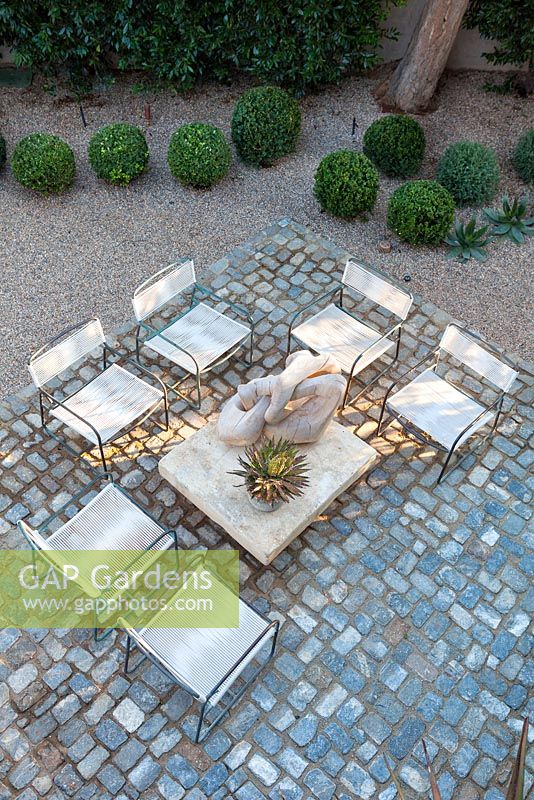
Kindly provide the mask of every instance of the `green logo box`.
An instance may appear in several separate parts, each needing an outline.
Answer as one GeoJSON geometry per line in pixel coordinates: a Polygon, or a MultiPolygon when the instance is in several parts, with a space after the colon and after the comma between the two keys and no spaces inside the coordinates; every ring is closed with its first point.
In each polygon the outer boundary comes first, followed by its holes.
{"type": "Polygon", "coordinates": [[[183,551],[150,549],[142,550],[0,550],[0,628],[146,628],[230,628],[239,626],[239,555],[237,550],[193,550],[183,551]]]}

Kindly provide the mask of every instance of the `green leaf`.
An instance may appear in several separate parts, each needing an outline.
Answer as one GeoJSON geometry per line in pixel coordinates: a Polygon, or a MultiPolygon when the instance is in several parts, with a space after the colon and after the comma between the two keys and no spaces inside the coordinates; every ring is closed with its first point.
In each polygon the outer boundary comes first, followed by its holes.
{"type": "Polygon", "coordinates": [[[524,794],[524,779],[525,765],[528,737],[529,720],[528,717],[524,719],[517,753],[513,768],[509,786],[506,796],[506,800],[523,800],[524,794]]]}
{"type": "Polygon", "coordinates": [[[479,248],[472,248],[471,253],[472,257],[478,261],[483,262],[487,260],[487,253],[483,250],[479,248]]]}
{"type": "Polygon", "coordinates": [[[505,235],[509,233],[511,229],[511,225],[507,223],[508,224],[501,224],[494,227],[493,232],[494,234],[499,235],[505,235]]]}

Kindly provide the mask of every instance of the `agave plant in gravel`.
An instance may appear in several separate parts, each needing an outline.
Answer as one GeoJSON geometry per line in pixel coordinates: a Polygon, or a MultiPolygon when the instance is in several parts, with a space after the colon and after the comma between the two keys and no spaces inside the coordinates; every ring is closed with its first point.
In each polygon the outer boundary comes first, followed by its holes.
{"type": "Polygon", "coordinates": [[[455,221],[453,230],[449,234],[444,240],[449,246],[449,250],[446,257],[448,259],[454,259],[464,262],[472,258],[478,261],[485,261],[487,258],[487,251],[483,248],[492,241],[492,236],[487,233],[490,227],[488,224],[477,229],[477,220],[473,216],[466,225],[459,220],[455,221]]]}
{"type": "MultiPolygon", "coordinates": [[[[505,800],[525,800],[525,762],[527,750],[529,719],[525,718],[523,722],[519,744],[515,760],[514,761],[505,800]]],[[[438,781],[433,770],[425,741],[423,739],[422,743],[429,779],[432,800],[442,800],[442,796],[439,788],[438,781]]],[[[407,800],[399,780],[390,767],[389,758],[386,759],[387,766],[396,788],[398,800],[407,800]]]]}
{"type": "Polygon", "coordinates": [[[509,239],[515,243],[520,244],[524,242],[526,237],[534,235],[534,217],[527,217],[529,196],[527,194],[519,199],[515,198],[511,203],[508,195],[504,195],[502,199],[502,208],[498,209],[484,209],[484,213],[487,219],[493,224],[492,233],[497,236],[501,236],[509,239]]]}
{"type": "Polygon", "coordinates": [[[244,455],[237,458],[242,469],[229,472],[244,478],[244,485],[248,492],[251,503],[259,510],[272,511],[293,498],[302,495],[304,487],[308,485],[307,468],[307,461],[294,444],[287,440],[267,439],[245,448],[244,455]]]}

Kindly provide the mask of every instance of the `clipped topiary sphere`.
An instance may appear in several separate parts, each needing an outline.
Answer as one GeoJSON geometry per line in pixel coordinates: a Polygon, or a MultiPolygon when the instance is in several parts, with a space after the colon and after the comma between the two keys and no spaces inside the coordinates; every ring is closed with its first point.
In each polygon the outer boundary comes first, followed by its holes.
{"type": "Polygon", "coordinates": [[[97,176],[116,185],[124,186],[128,184],[145,170],[149,159],[149,151],[144,134],[137,126],[126,123],[116,123],[104,127],[99,130],[91,137],[88,148],[89,160],[97,176]]]}
{"type": "Polygon", "coordinates": [[[378,172],[366,155],[350,150],[338,150],[324,157],[320,163],[315,175],[314,193],[322,208],[335,216],[351,218],[373,210],[377,198],[379,182],[378,172]]]}
{"type": "Polygon", "coordinates": [[[167,158],[171,174],[183,184],[201,188],[209,187],[221,180],[227,174],[231,160],[231,153],[229,145],[223,133],[219,128],[203,123],[192,123],[183,125],[174,132],[170,140],[167,158]]]}
{"type": "Polygon", "coordinates": [[[232,137],[239,155],[244,161],[257,166],[270,166],[278,159],[294,151],[300,134],[301,116],[299,105],[286,91],[275,87],[256,87],[245,92],[235,105],[231,126],[232,137]]]}
{"type": "Polygon", "coordinates": [[[498,163],[494,151],[476,142],[463,141],[449,145],[441,158],[438,166],[437,179],[451,194],[457,205],[462,206],[466,205],[479,206],[489,201],[494,197],[498,187],[500,175],[498,163]]]}
{"type": "Polygon", "coordinates": [[[6,144],[5,140],[1,134],[0,135],[0,169],[5,164],[6,160],[6,144]]]}
{"type": "Polygon", "coordinates": [[[401,239],[411,244],[417,245],[421,244],[432,245],[438,244],[448,232],[453,222],[455,210],[453,198],[449,192],[438,182],[430,180],[418,180],[407,182],[396,189],[389,201],[388,208],[387,224],[401,239]]]}
{"type": "Polygon", "coordinates": [[[530,130],[519,139],[513,157],[513,163],[517,172],[524,182],[528,184],[534,184],[534,130],[530,130]]]}
{"type": "Polygon", "coordinates": [[[12,170],[17,181],[24,186],[46,194],[62,192],[73,184],[75,173],[75,164],[74,155],[69,145],[57,136],[41,133],[34,133],[25,137],[18,142],[14,150],[12,158],[12,170]]]}
{"type": "Polygon", "coordinates": [[[365,132],[363,140],[363,151],[383,173],[389,176],[398,177],[406,177],[414,175],[419,171],[423,158],[426,144],[423,129],[417,121],[409,117],[401,115],[389,115],[376,120],[365,132]]]}

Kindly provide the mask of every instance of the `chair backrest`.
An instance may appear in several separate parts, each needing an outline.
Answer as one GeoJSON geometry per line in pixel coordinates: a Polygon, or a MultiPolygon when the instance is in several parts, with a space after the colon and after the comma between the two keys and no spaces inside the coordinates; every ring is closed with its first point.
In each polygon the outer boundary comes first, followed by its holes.
{"type": "Polygon", "coordinates": [[[356,261],[349,259],[346,264],[342,280],[343,284],[355,290],[377,304],[391,312],[401,319],[405,320],[414,299],[410,293],[399,288],[356,261]]]}
{"type": "Polygon", "coordinates": [[[48,544],[46,540],[41,536],[39,532],[30,526],[23,520],[19,520],[16,524],[32,548],[36,550],[48,550],[52,549],[48,544]]]}
{"type": "Polygon", "coordinates": [[[164,268],[136,288],[132,301],[135,315],[138,322],[144,320],[190,286],[195,283],[196,279],[193,261],[190,259],[184,262],[174,263],[164,268]]]}
{"type": "Polygon", "coordinates": [[[38,387],[42,386],[97,348],[105,343],[105,338],[99,318],[94,318],[62,334],[55,338],[62,340],[56,344],[46,345],[38,351],[31,357],[28,367],[33,380],[38,387]]]}
{"type": "Polygon", "coordinates": [[[479,375],[484,377],[495,386],[506,392],[518,376],[518,372],[507,364],[501,361],[483,347],[466,331],[450,323],[446,329],[440,342],[440,349],[444,350],[479,375]]]}

